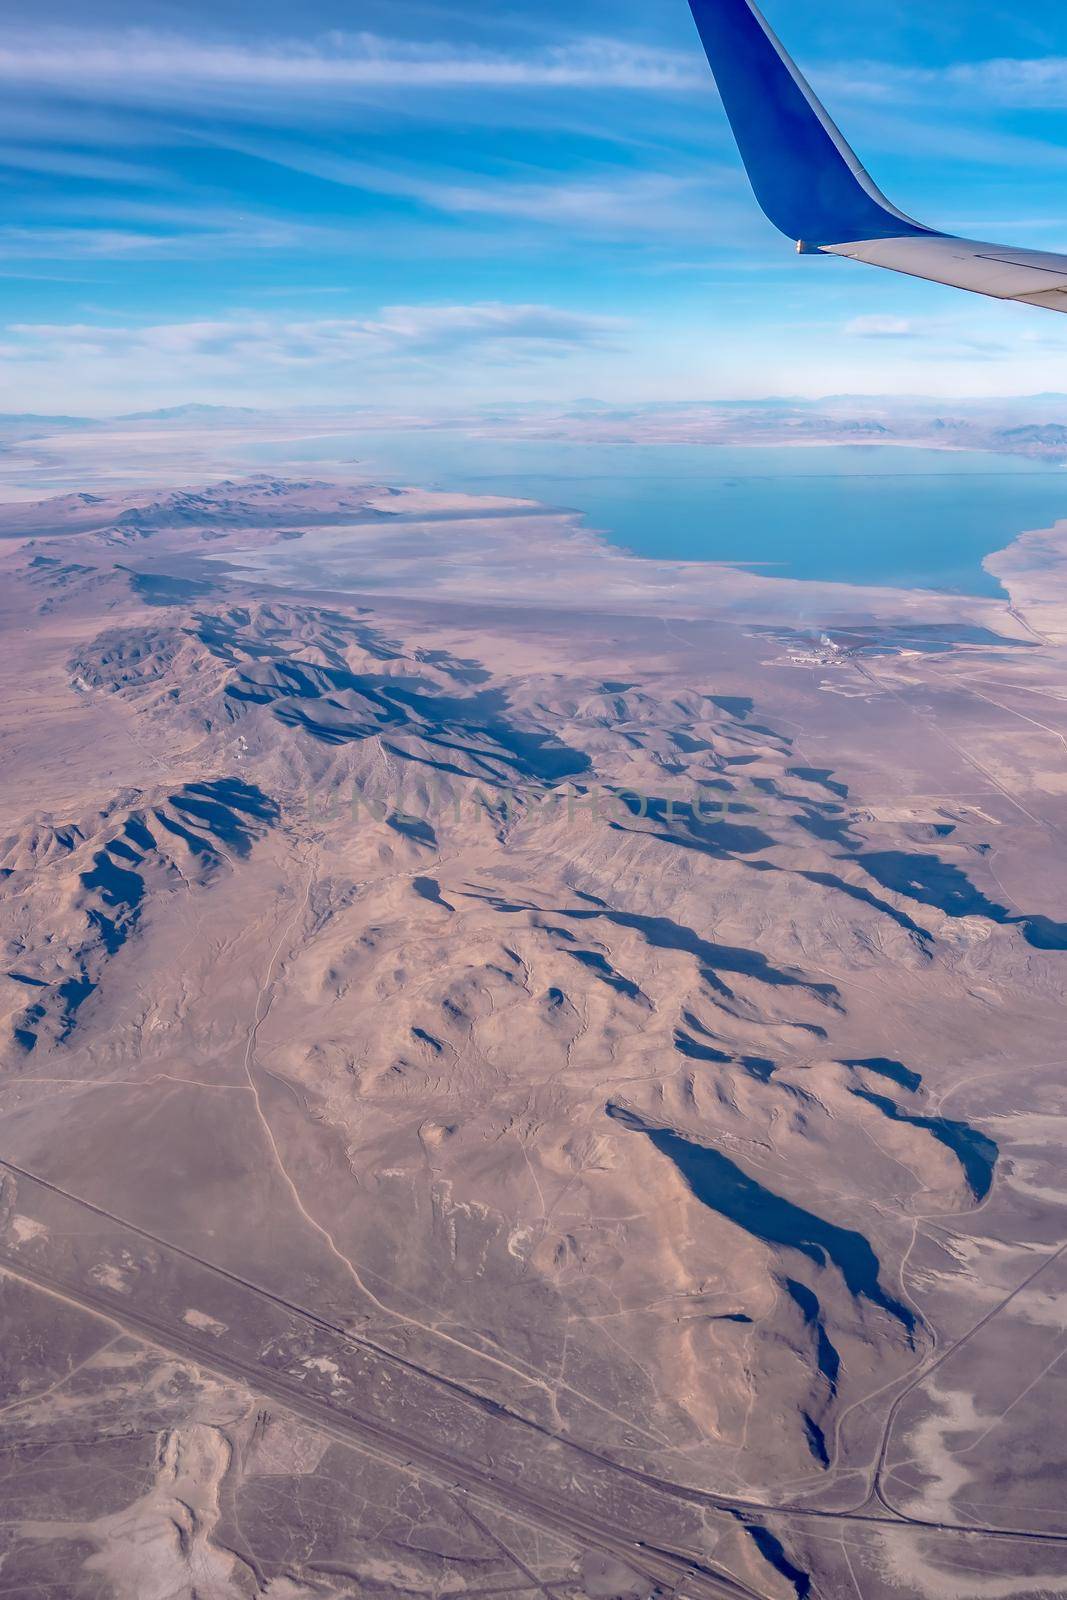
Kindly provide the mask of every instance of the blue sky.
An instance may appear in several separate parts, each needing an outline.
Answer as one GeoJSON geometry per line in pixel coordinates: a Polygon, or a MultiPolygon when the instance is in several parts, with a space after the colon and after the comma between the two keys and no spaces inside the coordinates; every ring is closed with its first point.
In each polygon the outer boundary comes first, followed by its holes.
{"type": "MultiPolygon", "coordinates": [[[[423,0],[212,1],[40,0],[11,10],[0,37],[0,408],[101,411],[193,400],[428,405],[588,396],[629,401],[844,392],[991,395],[1067,389],[1067,318],[983,301],[837,261],[796,258],[752,202],[684,0],[541,0],[525,9],[423,0]]],[[[1052,0],[1013,6],[968,0],[766,0],[765,9],[890,197],[925,221],[1009,243],[1067,251],[1067,13],[1052,0]]]]}

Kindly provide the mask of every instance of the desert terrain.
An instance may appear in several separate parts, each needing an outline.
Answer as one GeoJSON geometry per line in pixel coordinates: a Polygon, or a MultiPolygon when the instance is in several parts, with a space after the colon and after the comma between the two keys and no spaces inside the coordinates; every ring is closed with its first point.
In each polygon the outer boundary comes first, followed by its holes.
{"type": "Polygon", "coordinates": [[[12,445],[21,475],[0,515],[0,922],[5,950],[0,985],[0,1444],[5,1492],[0,1593],[22,1600],[337,1600],[352,1596],[758,1597],[762,1600],[1029,1600],[1067,1594],[1062,1428],[1067,1284],[1064,1040],[1067,916],[1067,524],[1030,534],[991,560],[1005,599],[785,581],[729,567],[636,560],[566,514],[528,502],[317,475],[198,473],[206,447],[174,429],[175,478],[159,487],[160,424],[138,434],[123,481],[110,482],[86,444],[12,445]]]}

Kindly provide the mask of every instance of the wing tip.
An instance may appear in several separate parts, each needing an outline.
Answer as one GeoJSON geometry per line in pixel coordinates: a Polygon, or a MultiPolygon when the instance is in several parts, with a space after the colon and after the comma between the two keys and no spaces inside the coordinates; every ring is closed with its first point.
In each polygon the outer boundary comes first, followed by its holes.
{"type": "Polygon", "coordinates": [[[808,249],[852,240],[926,233],[930,231],[896,208],[878,189],[753,0],[689,0],[690,8],[758,203],[781,233],[808,249]]]}

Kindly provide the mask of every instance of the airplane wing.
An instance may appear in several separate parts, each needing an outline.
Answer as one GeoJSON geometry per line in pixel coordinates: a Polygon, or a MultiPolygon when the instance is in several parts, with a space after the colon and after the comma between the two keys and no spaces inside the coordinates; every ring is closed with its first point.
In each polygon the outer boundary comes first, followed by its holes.
{"type": "Polygon", "coordinates": [[[1067,312],[1067,256],[1010,248],[948,235],[909,218],[880,192],[752,0],[689,0],[693,15],[756,197],[767,217],[805,253],[833,254],[981,294],[1067,312]]]}

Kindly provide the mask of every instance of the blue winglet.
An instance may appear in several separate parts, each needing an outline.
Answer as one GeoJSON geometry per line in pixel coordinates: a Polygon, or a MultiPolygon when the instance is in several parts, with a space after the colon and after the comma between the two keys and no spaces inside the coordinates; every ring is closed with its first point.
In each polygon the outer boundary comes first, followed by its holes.
{"type": "Polygon", "coordinates": [[[789,237],[812,247],[927,234],[933,232],[901,213],[881,194],[751,0],[690,0],[691,10],[757,199],[770,221],[789,237]]]}

